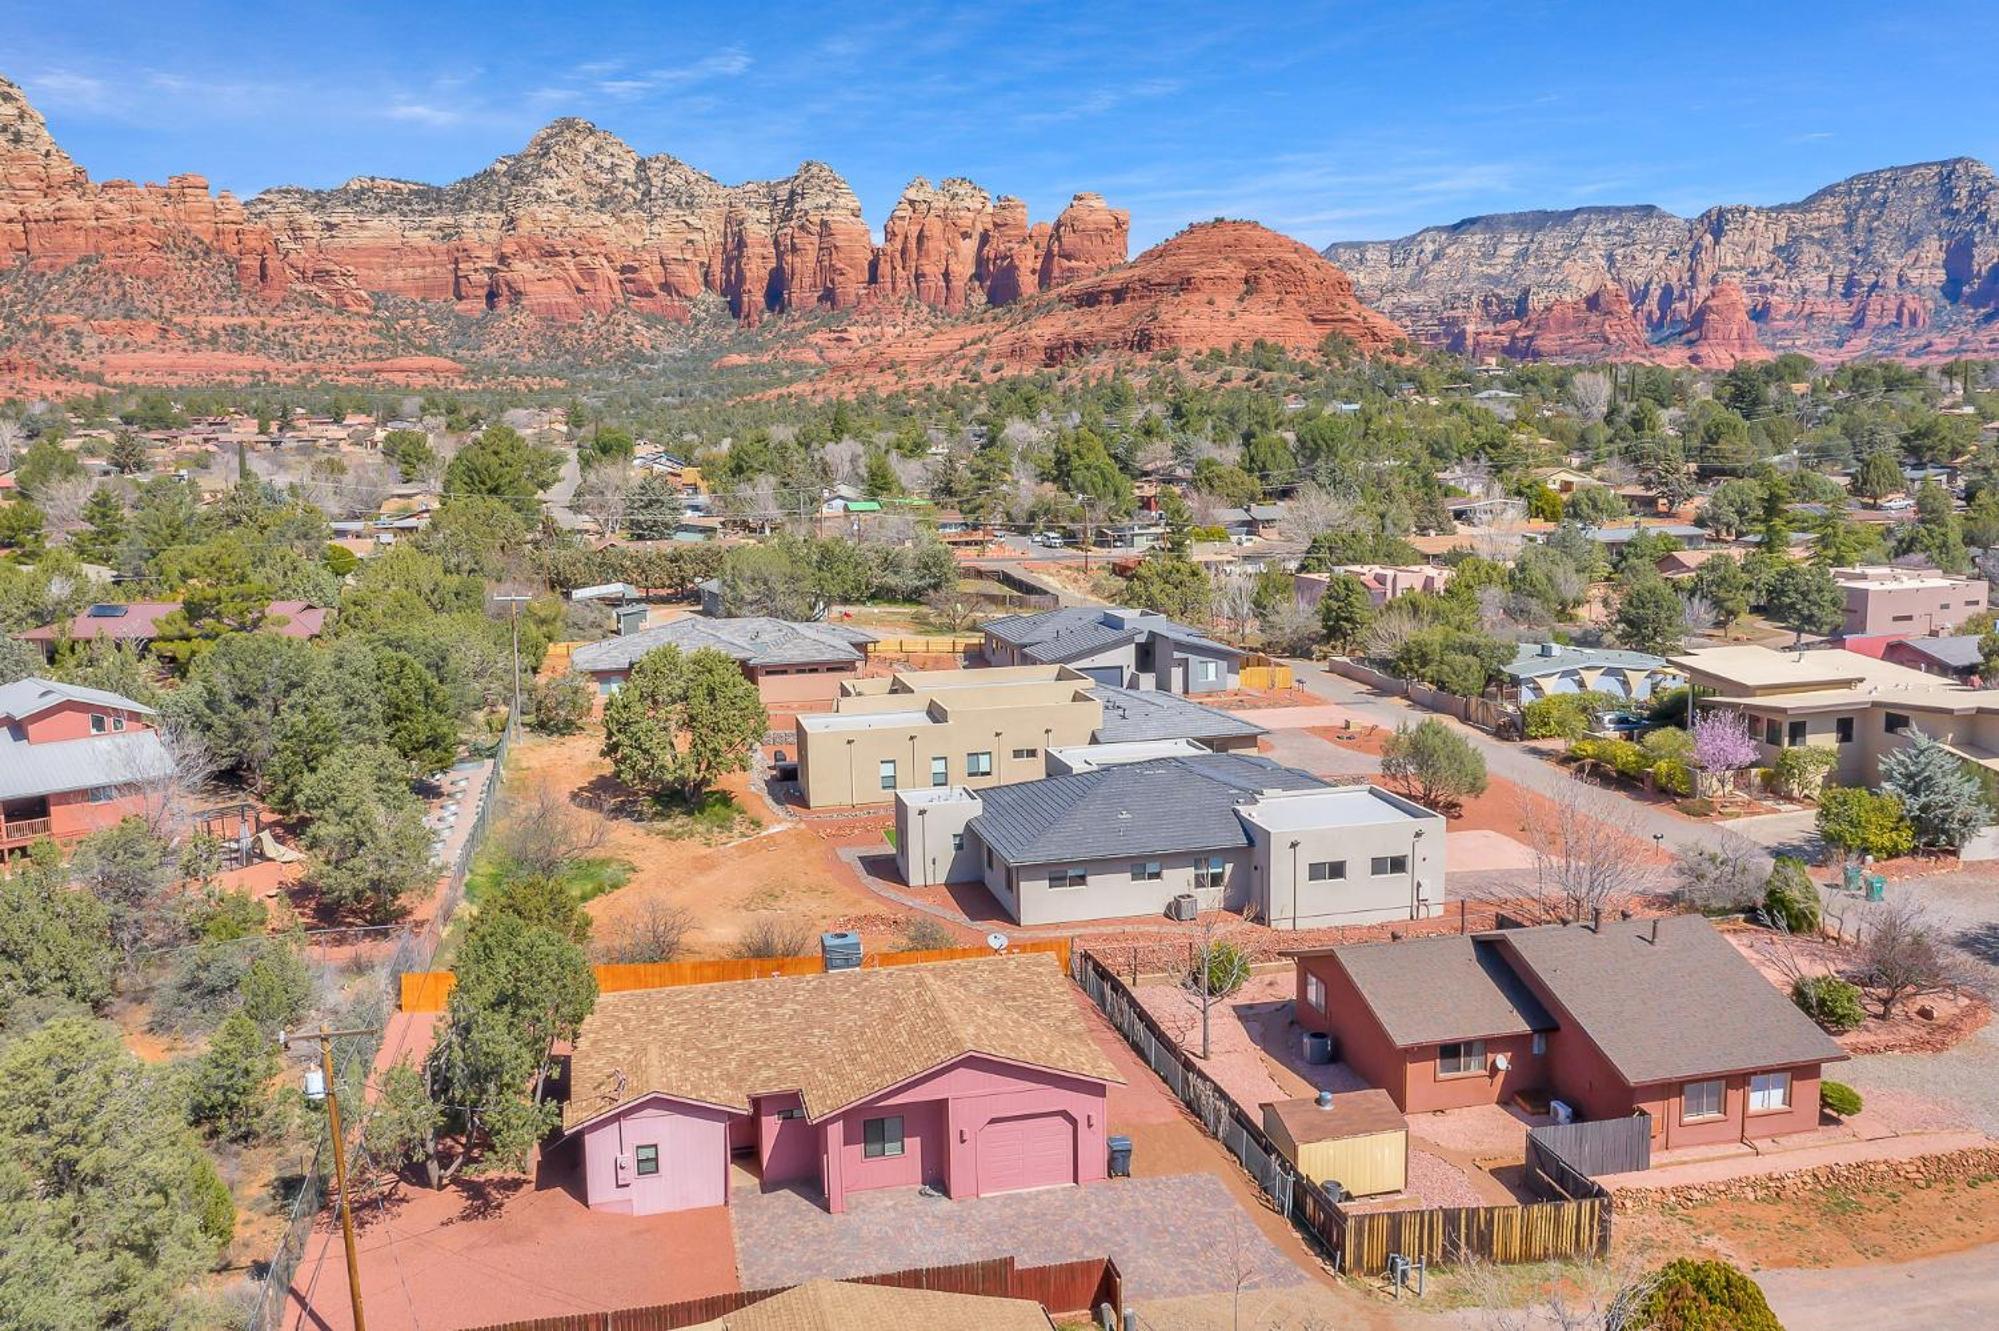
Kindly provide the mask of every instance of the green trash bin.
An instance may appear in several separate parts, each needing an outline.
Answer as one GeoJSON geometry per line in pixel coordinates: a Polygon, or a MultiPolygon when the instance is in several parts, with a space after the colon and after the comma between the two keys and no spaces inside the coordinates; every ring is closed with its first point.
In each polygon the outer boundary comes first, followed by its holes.
{"type": "Polygon", "coordinates": [[[1857,863],[1849,863],[1844,866],[1843,879],[1843,890],[1857,894],[1862,891],[1863,883],[1863,867],[1857,863]]]}
{"type": "Polygon", "coordinates": [[[1876,873],[1867,876],[1866,885],[1866,900],[1870,902],[1882,902],[1885,897],[1885,878],[1883,874],[1876,873]]]}

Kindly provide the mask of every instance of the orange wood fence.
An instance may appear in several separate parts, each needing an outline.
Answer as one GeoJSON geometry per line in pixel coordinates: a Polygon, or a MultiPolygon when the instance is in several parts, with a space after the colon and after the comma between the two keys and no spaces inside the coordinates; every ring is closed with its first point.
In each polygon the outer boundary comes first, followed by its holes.
{"type": "MultiPolygon", "coordinates": [[[[701,960],[678,962],[597,965],[594,969],[600,992],[616,992],[822,973],[822,958],[815,956],[701,960]]],[[[406,972],[401,977],[400,1007],[403,1012],[440,1012],[445,1009],[456,978],[450,971],[406,972]]],[[[864,969],[976,958],[993,955],[986,947],[867,954],[861,962],[864,969]]],[[[1071,948],[1067,939],[1017,941],[1008,947],[1010,953],[1052,953],[1067,972],[1071,948]]]]}

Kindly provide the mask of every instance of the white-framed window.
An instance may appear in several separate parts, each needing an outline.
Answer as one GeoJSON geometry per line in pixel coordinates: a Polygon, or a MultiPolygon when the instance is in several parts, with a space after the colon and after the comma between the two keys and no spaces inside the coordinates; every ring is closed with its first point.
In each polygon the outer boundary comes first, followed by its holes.
{"type": "Polygon", "coordinates": [[[1147,861],[1145,862],[1134,862],[1131,866],[1131,876],[1134,881],[1155,882],[1163,879],[1163,869],[1161,861],[1147,861]]]}
{"type": "Polygon", "coordinates": [[[1087,883],[1087,872],[1080,868],[1050,870],[1048,885],[1051,890],[1065,890],[1085,887],[1087,883]]]}
{"type": "Polygon", "coordinates": [[[864,1120],[863,1129],[864,1158],[870,1159],[902,1156],[905,1152],[903,1128],[905,1122],[900,1115],[864,1120]]]}
{"type": "Polygon", "coordinates": [[[1208,890],[1219,889],[1224,886],[1226,870],[1224,861],[1219,857],[1207,857],[1194,861],[1194,887],[1198,890],[1208,890]]]}
{"type": "Polygon", "coordinates": [[[658,1146],[654,1143],[635,1146],[635,1173],[639,1176],[653,1176],[659,1174],[658,1146]]]}
{"type": "Polygon", "coordinates": [[[126,729],[126,718],[122,715],[114,714],[111,719],[111,727],[114,732],[120,732],[126,729]]]}
{"type": "Polygon", "coordinates": [[[90,729],[93,734],[101,734],[106,733],[108,726],[108,718],[104,714],[92,713],[90,717],[90,729]]]}
{"type": "Polygon", "coordinates": [[[894,790],[897,786],[897,769],[895,760],[880,760],[878,766],[878,773],[879,787],[884,790],[894,790]]]}
{"type": "Polygon", "coordinates": [[[1685,1083],[1682,1088],[1682,1122],[1692,1122],[1723,1117],[1725,1107],[1725,1082],[1719,1079],[1685,1083]]]}
{"type": "Polygon", "coordinates": [[[1035,748],[1016,748],[1011,751],[1012,760],[1032,760],[1039,756],[1039,750],[1035,748]]]}
{"type": "Polygon", "coordinates": [[[114,786],[101,786],[92,788],[88,792],[88,802],[94,804],[100,804],[112,802],[118,797],[118,789],[114,786]]]}
{"type": "Polygon", "coordinates": [[[992,751],[980,751],[966,754],[966,770],[969,777],[991,776],[992,772],[992,751]]]}
{"type": "Polygon", "coordinates": [[[1763,1112],[1787,1109],[1791,1106],[1791,1074],[1784,1071],[1754,1074],[1750,1079],[1749,1102],[1749,1112],[1763,1112]]]}
{"type": "Polygon", "coordinates": [[[1376,877],[1403,874],[1408,871],[1408,857],[1404,855],[1372,856],[1371,865],[1371,874],[1376,877]]]}
{"type": "Polygon", "coordinates": [[[1196,677],[1199,682],[1208,683],[1214,682],[1220,678],[1220,663],[1212,660],[1201,660],[1196,663],[1196,677]]]}
{"type": "Polygon", "coordinates": [[[1342,860],[1313,862],[1308,865],[1308,881],[1316,882],[1345,880],[1346,876],[1346,862],[1342,860]]]}
{"type": "Polygon", "coordinates": [[[1325,983],[1318,976],[1308,972],[1306,976],[1305,991],[1307,1004],[1315,1010],[1324,1013],[1326,1005],[1325,983]]]}
{"type": "Polygon", "coordinates": [[[931,759],[930,766],[931,786],[936,787],[949,785],[948,758],[944,756],[936,756],[931,759]]]}
{"type": "Polygon", "coordinates": [[[1439,1047],[1437,1066],[1439,1076],[1444,1077],[1483,1074],[1486,1069],[1485,1043],[1481,1040],[1444,1044],[1439,1047]]]}

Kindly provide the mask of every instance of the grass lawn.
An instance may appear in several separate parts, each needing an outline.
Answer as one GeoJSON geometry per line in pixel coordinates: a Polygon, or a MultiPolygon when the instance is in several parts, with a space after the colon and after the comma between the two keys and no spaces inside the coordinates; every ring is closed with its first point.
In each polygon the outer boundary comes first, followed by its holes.
{"type": "MultiPolygon", "coordinates": [[[[629,861],[614,857],[597,857],[574,862],[564,870],[560,880],[576,895],[579,902],[585,902],[623,886],[631,877],[634,867],[629,861]]],[[[477,858],[465,884],[466,900],[475,903],[500,880],[503,868],[500,857],[491,853],[483,853],[477,858]]]]}
{"type": "Polygon", "coordinates": [[[698,839],[709,845],[749,835],[761,826],[726,789],[711,789],[690,803],[673,796],[660,796],[652,802],[653,819],[646,824],[648,829],[670,839],[679,840],[698,839]]]}

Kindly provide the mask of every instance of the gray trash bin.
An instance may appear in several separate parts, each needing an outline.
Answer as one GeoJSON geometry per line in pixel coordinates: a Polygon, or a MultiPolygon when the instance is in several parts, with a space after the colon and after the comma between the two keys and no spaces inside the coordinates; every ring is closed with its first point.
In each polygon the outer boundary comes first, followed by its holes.
{"type": "Polygon", "coordinates": [[[1132,1143],[1130,1136],[1114,1135],[1107,1138],[1108,1160],[1108,1172],[1110,1177],[1131,1177],[1132,1143]]]}

